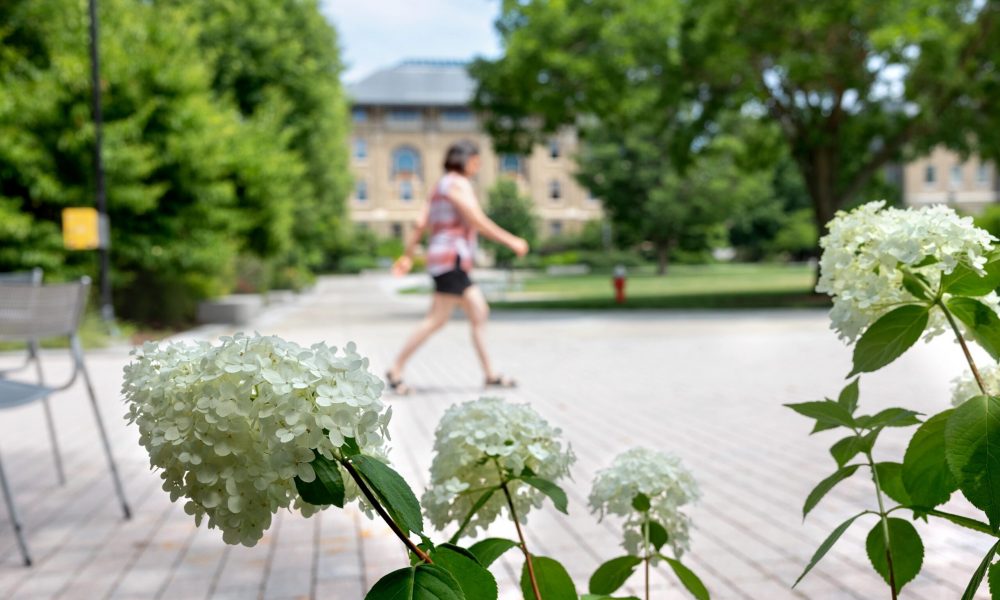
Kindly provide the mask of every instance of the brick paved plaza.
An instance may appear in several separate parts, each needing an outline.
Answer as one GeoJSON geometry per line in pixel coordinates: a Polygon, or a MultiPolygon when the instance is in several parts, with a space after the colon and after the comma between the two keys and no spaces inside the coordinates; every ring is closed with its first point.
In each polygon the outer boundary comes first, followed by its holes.
{"type": "MultiPolygon", "coordinates": [[[[619,450],[640,444],[679,454],[700,482],[703,498],[693,511],[692,551],[686,559],[718,599],[845,598],[889,598],[862,552],[870,521],[857,522],[820,566],[794,591],[788,589],[825,535],[849,515],[875,503],[871,484],[860,474],[831,493],[803,525],[800,506],[812,485],[835,469],[827,450],[837,434],[806,436],[812,424],[780,405],[837,393],[851,355],[829,330],[822,311],[763,312],[507,313],[494,315],[490,335],[496,363],[522,383],[508,398],[528,402],[565,432],[577,454],[568,518],[552,510],[531,514],[526,530],[536,552],[561,559],[582,588],[597,564],[620,553],[615,522],[596,523],[584,504],[593,475],[619,450]]],[[[405,561],[399,544],[384,527],[354,510],[330,511],[308,520],[283,512],[258,547],[225,547],[219,532],[200,528],[163,494],[132,429],[121,419],[120,376],[129,349],[115,348],[87,355],[136,517],[122,522],[81,389],[55,397],[58,430],[66,459],[68,483],[57,486],[39,405],[5,412],[0,420],[0,447],[37,563],[32,569],[22,568],[6,513],[0,513],[0,598],[171,598],[359,599],[377,578],[405,561]]],[[[421,315],[428,299],[393,294],[396,281],[380,276],[326,279],[294,305],[266,315],[255,328],[306,344],[322,340],[338,346],[353,339],[379,375],[421,315]]],[[[481,381],[464,323],[458,318],[416,356],[406,377],[419,393],[393,401],[393,460],[420,494],[426,480],[434,426],[445,407],[480,395],[481,381]]],[[[947,404],[949,380],[961,371],[961,354],[948,340],[920,345],[889,369],[863,380],[861,409],[871,412],[895,403],[933,413],[947,404]]],[[[956,599],[990,543],[985,536],[949,525],[917,523],[927,549],[923,572],[901,595],[914,599],[956,599]]],[[[513,552],[494,566],[504,598],[518,598],[515,575],[521,564],[513,552]]],[[[876,459],[899,461],[910,430],[882,435],[876,459]]],[[[657,572],[655,598],[686,598],[668,572],[657,572]]],[[[63,352],[49,351],[42,358],[52,375],[68,366],[63,352]]],[[[1,364],[15,364],[20,355],[9,355],[1,364]]],[[[498,526],[495,534],[510,535],[508,527],[498,526]]],[[[962,513],[962,502],[947,508],[962,513]]],[[[628,591],[639,592],[638,577],[628,591]]]]}

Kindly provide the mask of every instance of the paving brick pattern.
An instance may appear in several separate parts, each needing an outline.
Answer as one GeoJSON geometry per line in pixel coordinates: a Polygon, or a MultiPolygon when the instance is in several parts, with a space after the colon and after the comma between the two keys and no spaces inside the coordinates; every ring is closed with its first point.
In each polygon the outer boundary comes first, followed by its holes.
{"type": "MultiPolygon", "coordinates": [[[[795,591],[789,587],[827,533],[853,513],[875,505],[871,484],[860,475],[836,488],[803,524],[800,509],[807,492],[835,466],[826,451],[836,434],[807,435],[811,425],[780,405],[837,393],[849,368],[849,352],[828,329],[825,314],[814,311],[724,313],[508,313],[494,315],[490,336],[495,361],[522,383],[508,398],[529,403],[563,430],[579,457],[569,484],[570,517],[551,511],[531,513],[526,531],[535,552],[559,558],[582,587],[597,564],[621,552],[614,522],[597,522],[585,508],[592,475],[609,461],[610,453],[638,444],[675,452],[694,471],[703,495],[693,511],[692,551],[685,557],[718,599],[865,599],[889,597],[861,550],[871,522],[860,520],[795,591]]],[[[199,528],[162,492],[132,429],[124,424],[119,393],[121,367],[127,362],[127,348],[91,352],[88,357],[136,517],[122,522],[82,391],[77,389],[53,399],[69,482],[58,487],[48,450],[40,405],[0,413],[0,447],[36,560],[33,569],[21,567],[7,515],[0,511],[0,599],[360,599],[379,576],[404,563],[402,549],[386,528],[355,510],[328,511],[309,520],[282,512],[260,544],[252,548],[225,546],[218,532],[199,528]]],[[[394,295],[395,280],[370,276],[326,279],[293,306],[265,315],[255,328],[304,343],[356,341],[380,374],[421,314],[427,299],[394,295]]],[[[406,377],[419,393],[393,402],[393,462],[420,493],[426,482],[435,423],[447,406],[481,395],[480,378],[463,321],[458,317],[416,356],[406,377]]],[[[872,412],[899,403],[931,414],[947,405],[949,380],[963,369],[957,346],[943,339],[916,348],[895,366],[862,381],[862,409],[872,412]]],[[[903,599],[955,599],[991,542],[984,536],[949,525],[917,523],[927,549],[923,573],[902,594],[903,599]]],[[[516,598],[520,563],[512,551],[493,567],[506,599],[516,598]]],[[[878,444],[877,459],[899,461],[909,432],[888,432],[878,444]]],[[[669,571],[654,570],[653,598],[685,598],[669,571]]],[[[42,359],[54,379],[69,367],[61,351],[50,351],[42,359]]],[[[511,526],[498,523],[490,534],[512,536],[511,526]]],[[[642,583],[637,576],[625,590],[638,595],[642,583]]],[[[967,513],[968,506],[956,499],[948,509],[967,513]]],[[[13,364],[19,356],[0,357],[0,364],[13,364]]]]}

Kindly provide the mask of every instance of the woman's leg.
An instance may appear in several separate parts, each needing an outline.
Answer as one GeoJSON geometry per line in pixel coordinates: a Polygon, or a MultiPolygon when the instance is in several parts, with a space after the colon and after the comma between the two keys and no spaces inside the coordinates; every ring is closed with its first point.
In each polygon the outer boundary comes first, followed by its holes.
{"type": "Polygon", "coordinates": [[[456,307],[463,298],[453,294],[434,293],[432,303],[428,313],[418,327],[411,335],[398,355],[389,373],[395,380],[400,378],[406,363],[415,351],[435,332],[445,325],[456,307]]]}
{"type": "Polygon", "coordinates": [[[485,345],[485,329],[489,314],[489,306],[482,292],[478,286],[474,285],[466,289],[462,297],[462,307],[470,323],[472,340],[487,381],[494,379],[495,375],[485,345]]]}

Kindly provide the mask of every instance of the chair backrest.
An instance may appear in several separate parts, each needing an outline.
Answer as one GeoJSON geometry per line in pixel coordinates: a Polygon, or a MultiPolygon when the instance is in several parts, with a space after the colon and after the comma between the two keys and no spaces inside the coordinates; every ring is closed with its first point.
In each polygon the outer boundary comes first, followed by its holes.
{"type": "Polygon", "coordinates": [[[11,283],[18,284],[22,283],[31,284],[42,284],[43,270],[37,267],[29,271],[5,272],[0,272],[0,284],[6,284],[11,283]]]}
{"type": "Polygon", "coordinates": [[[83,278],[76,282],[60,284],[39,285],[28,283],[0,283],[0,340],[30,341],[47,337],[66,336],[76,333],[83,316],[90,284],[89,278],[83,278]]]}

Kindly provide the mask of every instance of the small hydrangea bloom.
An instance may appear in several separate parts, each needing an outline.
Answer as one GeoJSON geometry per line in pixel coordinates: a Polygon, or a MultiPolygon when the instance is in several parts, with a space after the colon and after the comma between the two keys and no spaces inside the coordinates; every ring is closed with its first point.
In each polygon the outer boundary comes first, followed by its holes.
{"type": "MultiPolygon", "coordinates": [[[[984,395],[971,371],[966,371],[963,375],[952,380],[952,405],[957,406],[974,397],[984,395]]],[[[978,367],[980,374],[987,389],[992,394],[1000,393],[1000,364],[990,364],[985,366],[978,367]]]]}
{"type": "MultiPolygon", "coordinates": [[[[440,530],[451,522],[462,522],[482,494],[482,490],[499,485],[501,469],[516,476],[528,469],[536,476],[554,482],[567,475],[575,457],[570,447],[559,439],[561,431],[553,427],[527,404],[513,404],[498,398],[483,398],[450,407],[444,414],[436,430],[430,485],[422,499],[428,518],[440,530]]],[[[539,491],[520,480],[508,484],[519,519],[523,522],[531,509],[542,506],[545,496],[539,491]]],[[[478,528],[486,529],[507,505],[505,496],[499,490],[479,509],[465,533],[471,534],[478,528]]]]}
{"type": "Polygon", "coordinates": [[[597,473],[589,498],[590,507],[602,519],[608,514],[624,517],[624,538],[623,545],[631,555],[641,556],[644,548],[643,522],[645,517],[633,505],[634,499],[641,493],[650,499],[649,519],[663,526],[668,535],[668,541],[678,559],[689,546],[689,517],[681,511],[681,507],[695,501],[699,496],[699,490],[693,476],[682,464],[678,457],[665,453],[642,448],[633,448],[620,454],[613,459],[611,466],[597,473]]]}
{"type": "MultiPolygon", "coordinates": [[[[970,217],[961,217],[950,208],[943,206],[904,209],[886,208],[884,200],[866,204],[848,212],[840,211],[828,225],[830,232],[819,241],[823,251],[820,263],[821,274],[816,290],[832,296],[831,326],[842,339],[852,342],[879,317],[902,304],[918,300],[903,285],[901,265],[926,278],[935,290],[943,274],[951,273],[960,262],[981,272],[996,238],[975,225],[970,217]]],[[[930,338],[944,330],[944,315],[935,308],[931,313],[930,338]]],[[[997,295],[992,293],[982,300],[996,310],[998,306],[997,295]]]]}
{"type": "MultiPolygon", "coordinates": [[[[200,523],[207,514],[209,528],[220,528],[226,543],[252,546],[260,540],[276,510],[292,506],[308,517],[318,509],[300,499],[293,480],[297,476],[308,483],[316,478],[311,464],[314,448],[329,459],[346,438],[354,438],[365,453],[384,457],[390,411],[380,400],[383,382],[368,371],[368,360],[358,354],[352,342],[340,353],[322,343],[306,348],[279,338],[238,334],[221,338],[221,343],[148,343],[132,352],[131,363],[124,368],[123,394],[128,404],[127,420],[139,427],[140,443],[149,453],[151,468],[162,469],[163,488],[174,502],[186,497],[184,509],[200,523]]],[[[358,489],[344,473],[348,500],[358,499],[358,489]]]]}

